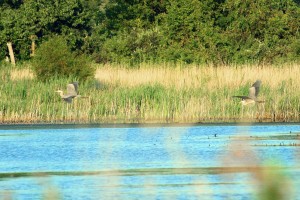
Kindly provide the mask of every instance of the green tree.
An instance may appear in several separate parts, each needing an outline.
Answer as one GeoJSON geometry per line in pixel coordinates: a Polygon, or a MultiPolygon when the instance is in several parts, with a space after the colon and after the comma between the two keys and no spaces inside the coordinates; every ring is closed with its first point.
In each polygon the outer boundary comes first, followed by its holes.
{"type": "Polygon", "coordinates": [[[93,31],[90,44],[94,45],[92,48],[95,59],[100,62],[109,62],[113,61],[120,62],[128,62],[132,63],[150,60],[157,57],[157,48],[159,44],[161,33],[157,26],[156,19],[158,15],[164,12],[168,1],[164,0],[128,0],[112,0],[103,6],[104,14],[100,20],[101,21],[93,31]]]}
{"type": "Polygon", "coordinates": [[[22,4],[24,0],[1,0],[0,3],[0,7],[4,8],[7,7],[13,8],[17,8],[22,4]]]}
{"type": "Polygon", "coordinates": [[[214,11],[217,5],[217,3],[212,0],[198,1],[200,0],[170,0],[170,4],[167,8],[166,14],[162,16],[162,26],[163,36],[162,47],[159,52],[162,52],[163,59],[174,61],[181,61],[187,63],[195,62],[199,63],[208,62],[210,58],[209,51],[208,51],[214,43],[213,41],[216,36],[218,28],[214,26],[215,22],[213,17],[216,15],[214,11]]]}
{"type": "Polygon", "coordinates": [[[99,62],[128,62],[133,63],[145,61],[169,61],[189,63],[208,63],[221,64],[254,62],[263,63],[273,63],[295,61],[300,61],[300,34],[298,28],[300,24],[300,5],[298,0],[179,0],[112,0],[108,1],[100,0],[11,0],[13,1],[3,0],[0,4],[0,58],[4,57],[7,52],[6,42],[12,41],[16,55],[20,60],[29,58],[31,39],[32,34],[38,38],[37,43],[41,43],[54,35],[60,35],[65,36],[72,50],[92,55],[99,62]]]}
{"type": "Polygon", "coordinates": [[[299,52],[297,52],[300,37],[298,29],[300,22],[300,8],[291,0],[284,0],[280,1],[274,0],[228,0],[223,4],[222,17],[219,21],[219,25],[222,30],[222,37],[218,47],[221,53],[220,57],[227,62],[247,62],[251,61],[263,63],[271,63],[281,61],[287,61],[299,57],[299,52]]]}
{"type": "Polygon", "coordinates": [[[92,12],[95,10],[88,6],[98,3],[100,1],[67,0],[41,0],[37,1],[33,0],[26,0],[17,8],[10,8],[2,9],[0,16],[0,38],[1,52],[5,52],[4,50],[6,42],[10,41],[14,44],[16,55],[20,58],[28,58],[31,41],[30,38],[33,34],[38,37],[38,42],[42,42],[45,39],[54,35],[62,35],[67,36],[69,46],[74,50],[81,49],[85,41],[84,41],[91,33],[95,13],[92,12]]]}
{"type": "Polygon", "coordinates": [[[89,79],[94,77],[95,70],[92,66],[90,61],[84,56],[77,56],[73,51],[72,53],[69,47],[68,47],[66,39],[60,36],[55,36],[44,42],[41,45],[38,49],[36,54],[33,60],[32,64],[36,75],[39,80],[46,81],[52,78],[58,77],[61,78],[63,77],[68,78],[74,78],[81,81],[89,79]]]}

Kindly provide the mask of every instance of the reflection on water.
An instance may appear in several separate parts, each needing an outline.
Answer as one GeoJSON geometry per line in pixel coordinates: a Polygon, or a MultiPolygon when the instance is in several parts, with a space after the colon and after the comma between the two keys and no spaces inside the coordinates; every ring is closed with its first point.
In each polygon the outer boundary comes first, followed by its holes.
{"type": "Polygon", "coordinates": [[[111,127],[107,128],[87,127],[34,127],[30,126],[18,127],[4,127],[0,132],[0,199],[51,199],[55,198],[66,199],[219,199],[251,199],[260,195],[264,196],[269,187],[284,188],[286,199],[298,196],[300,192],[292,189],[300,185],[296,178],[290,178],[299,176],[299,125],[261,125],[259,126],[193,126],[171,127],[111,127]],[[274,185],[270,186],[272,178],[281,180],[279,186],[274,185]]]}

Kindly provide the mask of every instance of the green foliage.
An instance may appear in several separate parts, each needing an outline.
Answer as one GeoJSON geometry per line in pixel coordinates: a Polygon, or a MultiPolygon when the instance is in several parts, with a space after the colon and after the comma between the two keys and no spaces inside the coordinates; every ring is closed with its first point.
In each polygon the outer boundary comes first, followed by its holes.
{"type": "Polygon", "coordinates": [[[300,22],[300,5],[298,0],[217,0],[145,0],[141,1],[131,0],[113,0],[109,1],[99,0],[29,0],[25,1],[19,0],[9,1],[5,0],[0,2],[0,60],[8,54],[6,45],[8,41],[12,42],[17,59],[24,60],[29,59],[30,53],[31,37],[35,36],[38,45],[53,35],[67,36],[68,45],[72,51],[89,54],[98,62],[123,62],[130,63],[167,61],[168,62],[197,63],[229,64],[234,63],[257,63],[262,64],[267,63],[300,62],[300,34],[299,30],[300,22]]]}
{"type": "Polygon", "coordinates": [[[253,60],[260,63],[276,63],[282,61],[292,61],[292,56],[295,60],[299,55],[295,43],[299,43],[300,35],[297,27],[300,25],[299,15],[300,9],[292,0],[276,1],[272,0],[257,0],[253,1],[249,0],[241,1],[227,0],[223,5],[222,18],[219,22],[222,29],[221,33],[227,43],[219,46],[222,52],[226,52],[221,56],[228,62],[244,62],[253,60]]]}
{"type": "Polygon", "coordinates": [[[131,0],[127,1],[121,0],[112,0],[107,3],[104,8],[105,10],[105,17],[103,21],[104,26],[110,34],[117,34],[121,30],[129,30],[133,28],[148,28],[152,26],[155,22],[158,15],[165,12],[166,6],[168,3],[168,1],[155,0],[137,1],[131,0]]]}
{"type": "Polygon", "coordinates": [[[157,26],[156,17],[165,11],[165,6],[169,2],[156,0],[152,1],[133,1],[113,0],[103,5],[104,13],[99,19],[101,23],[97,24],[93,30],[91,37],[88,38],[89,48],[90,51],[97,62],[119,62],[134,63],[148,61],[157,59],[158,55],[157,49],[160,44],[162,37],[159,27],[157,26]]]}
{"type": "MultiPolygon", "coordinates": [[[[67,36],[68,40],[68,44],[73,50],[80,49],[83,45],[85,37],[90,33],[94,17],[93,9],[89,9],[90,4],[85,1],[77,0],[41,0],[37,1],[33,0],[28,0],[18,4],[18,7],[14,6],[8,7],[2,6],[0,10],[0,56],[3,57],[6,52],[6,42],[11,41],[14,45],[14,50],[17,57],[24,60],[29,58],[31,41],[31,36],[34,35],[38,38],[37,42],[40,43],[49,37],[53,34],[57,34],[67,36]]],[[[95,1],[87,1],[91,3],[95,1]]]]}
{"type": "Polygon", "coordinates": [[[160,51],[164,53],[164,56],[167,60],[182,61],[186,63],[190,63],[194,62],[199,63],[208,61],[210,56],[207,50],[210,46],[215,36],[214,35],[217,29],[214,25],[214,11],[215,3],[211,0],[200,1],[196,0],[171,0],[170,4],[167,8],[167,14],[163,16],[162,25],[163,35],[165,36],[160,51]]]}
{"type": "Polygon", "coordinates": [[[46,81],[55,77],[71,77],[75,78],[79,80],[85,80],[94,76],[95,69],[91,65],[89,60],[83,56],[78,56],[70,50],[65,39],[61,37],[56,36],[43,43],[39,48],[33,60],[32,64],[35,72],[39,80],[46,81]]]}
{"type": "Polygon", "coordinates": [[[97,61],[108,62],[115,62],[132,63],[130,64],[139,63],[145,61],[150,61],[158,56],[157,47],[159,44],[162,35],[156,28],[147,30],[135,28],[131,30],[129,34],[126,32],[121,33],[113,37],[108,39],[104,42],[100,51],[94,55],[97,61]]]}
{"type": "Polygon", "coordinates": [[[23,0],[1,0],[0,2],[0,6],[6,7],[17,8],[22,4],[23,0]]]}

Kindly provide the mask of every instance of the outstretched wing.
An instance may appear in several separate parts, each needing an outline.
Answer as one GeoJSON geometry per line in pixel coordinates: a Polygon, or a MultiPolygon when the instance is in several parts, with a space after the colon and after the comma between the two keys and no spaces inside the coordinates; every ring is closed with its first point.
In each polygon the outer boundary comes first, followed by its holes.
{"type": "Polygon", "coordinates": [[[261,83],[261,82],[262,81],[258,80],[252,85],[253,86],[249,88],[249,97],[252,97],[250,98],[256,99],[257,95],[258,96],[261,83]]]}
{"type": "Polygon", "coordinates": [[[252,99],[250,97],[246,96],[231,96],[237,98],[241,98],[242,100],[247,99],[252,99]]]}
{"type": "Polygon", "coordinates": [[[63,98],[64,101],[68,103],[72,103],[72,100],[73,96],[71,96],[63,98]]]}
{"type": "Polygon", "coordinates": [[[78,95],[78,82],[77,81],[70,83],[73,84],[76,92],[78,95]]]}
{"type": "Polygon", "coordinates": [[[67,95],[70,96],[77,96],[78,87],[78,83],[76,82],[74,82],[67,85],[67,95]]]}

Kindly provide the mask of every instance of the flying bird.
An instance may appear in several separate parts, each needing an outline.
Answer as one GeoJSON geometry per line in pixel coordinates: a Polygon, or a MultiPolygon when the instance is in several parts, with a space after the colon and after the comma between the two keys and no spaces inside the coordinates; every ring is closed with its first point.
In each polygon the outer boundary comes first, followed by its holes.
{"type": "Polygon", "coordinates": [[[257,80],[249,89],[249,95],[247,96],[232,96],[236,98],[240,98],[242,99],[241,104],[245,106],[246,105],[256,103],[262,103],[265,101],[261,101],[257,99],[257,97],[259,93],[261,82],[261,80],[257,80]]]}
{"type": "Polygon", "coordinates": [[[78,82],[73,82],[67,85],[67,94],[64,94],[62,90],[58,90],[55,92],[59,93],[61,97],[64,101],[68,103],[72,103],[72,99],[76,97],[80,97],[80,95],[78,93],[78,82]]]}

